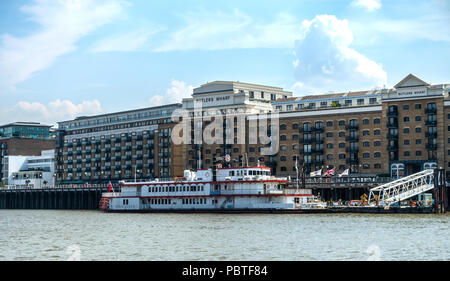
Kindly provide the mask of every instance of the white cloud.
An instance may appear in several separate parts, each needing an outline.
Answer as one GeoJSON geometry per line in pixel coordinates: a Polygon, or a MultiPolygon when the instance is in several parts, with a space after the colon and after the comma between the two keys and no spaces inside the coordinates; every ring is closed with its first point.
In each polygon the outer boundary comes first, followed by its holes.
{"type": "Polygon", "coordinates": [[[418,40],[427,40],[437,42],[450,42],[450,15],[436,15],[432,17],[420,17],[413,20],[405,19],[392,20],[390,19],[380,19],[368,22],[364,22],[354,21],[350,23],[352,29],[358,36],[358,41],[362,43],[367,42],[373,43],[378,42],[383,44],[388,40],[394,40],[397,42],[401,40],[405,41],[418,40]]]}
{"type": "Polygon", "coordinates": [[[6,91],[15,89],[15,85],[28,79],[36,72],[45,68],[52,64],[59,56],[66,54],[76,49],[75,43],[80,39],[99,27],[111,22],[115,18],[122,13],[124,2],[114,1],[109,1],[95,2],[91,0],[61,0],[57,1],[43,0],[34,0],[33,4],[21,7],[21,11],[27,14],[30,20],[38,25],[37,31],[33,34],[20,38],[7,34],[3,34],[0,46],[0,88],[6,91]]]}
{"type": "Polygon", "coordinates": [[[369,59],[350,47],[353,40],[353,35],[348,26],[347,20],[340,20],[331,15],[318,15],[312,21],[303,21],[301,38],[296,42],[295,55],[299,62],[295,69],[298,82],[293,88],[297,93],[318,94],[330,91],[346,91],[358,89],[370,89],[381,86],[386,84],[387,76],[381,65],[369,59]]]}
{"type": "Polygon", "coordinates": [[[47,105],[37,102],[19,101],[14,107],[3,109],[0,115],[3,123],[18,121],[34,121],[51,124],[56,124],[56,122],[72,119],[79,116],[99,114],[103,112],[100,102],[98,100],[84,101],[78,104],[76,104],[69,100],[62,100],[58,99],[47,104],[47,105]]]}
{"type": "Polygon", "coordinates": [[[191,13],[186,16],[186,26],[170,35],[170,39],[155,49],[155,51],[166,51],[198,49],[203,50],[212,50],[242,48],[292,48],[301,24],[295,17],[285,13],[279,13],[273,22],[258,22],[246,14],[238,10],[235,10],[231,13],[216,12],[216,13],[202,11],[195,14],[191,13]]]}
{"type": "Polygon", "coordinates": [[[143,49],[148,41],[150,37],[161,30],[161,28],[141,28],[141,29],[127,33],[119,34],[104,38],[98,41],[90,51],[95,53],[102,52],[123,51],[121,52],[130,51],[137,51],[143,49]]]}
{"type": "Polygon", "coordinates": [[[160,106],[160,105],[176,103],[181,103],[182,99],[185,98],[191,97],[194,87],[189,85],[188,87],[185,82],[181,81],[174,80],[173,79],[171,83],[172,87],[168,89],[165,95],[155,95],[149,99],[151,106],[160,106]]]}
{"type": "Polygon", "coordinates": [[[381,0],[354,0],[351,4],[351,5],[361,7],[365,9],[370,12],[380,9],[382,5],[381,2],[381,0]]]}

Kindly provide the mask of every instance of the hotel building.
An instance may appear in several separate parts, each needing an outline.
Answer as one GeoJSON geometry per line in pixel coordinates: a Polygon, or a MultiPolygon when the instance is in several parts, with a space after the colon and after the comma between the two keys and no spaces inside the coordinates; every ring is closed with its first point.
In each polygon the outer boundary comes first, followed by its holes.
{"type": "Polygon", "coordinates": [[[59,128],[56,141],[56,167],[57,183],[116,182],[123,179],[160,178],[165,178],[182,173],[182,162],[176,159],[182,159],[182,146],[173,146],[170,138],[173,125],[171,115],[174,110],[181,108],[181,104],[172,104],[164,106],[148,108],[87,117],[81,117],[71,120],[57,123],[59,128]]]}
{"type": "Polygon", "coordinates": [[[195,89],[191,98],[184,99],[178,104],[80,118],[59,123],[56,158],[57,162],[57,173],[61,182],[86,181],[92,182],[124,179],[141,178],[158,178],[182,176],[184,169],[208,168],[212,166],[214,158],[230,155],[232,165],[244,165],[255,166],[259,163],[270,167],[277,175],[296,177],[295,164],[297,160],[299,169],[307,172],[322,169],[333,168],[339,173],[347,169],[353,174],[369,176],[404,176],[427,168],[442,167],[450,171],[450,84],[431,85],[410,74],[391,89],[387,89],[296,97],[281,88],[239,82],[217,81],[205,84],[195,89]],[[190,134],[190,142],[174,145],[171,140],[172,131],[180,123],[171,119],[171,114],[177,109],[185,112],[184,122],[189,125],[181,135],[190,134]],[[260,152],[268,146],[254,141],[261,131],[273,136],[278,135],[278,140],[276,153],[264,155],[260,152]],[[269,124],[276,125],[276,129],[251,121],[270,113],[279,115],[279,120],[269,119],[269,124]],[[216,142],[208,145],[203,138],[207,133],[215,137],[216,142]]]}

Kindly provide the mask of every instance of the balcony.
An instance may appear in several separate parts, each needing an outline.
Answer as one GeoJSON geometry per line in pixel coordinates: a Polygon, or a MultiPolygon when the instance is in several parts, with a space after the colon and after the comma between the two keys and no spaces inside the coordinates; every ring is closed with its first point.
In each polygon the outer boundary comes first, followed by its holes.
{"type": "Polygon", "coordinates": [[[398,139],[398,134],[392,134],[388,133],[387,135],[387,139],[390,140],[398,139]]]}
{"type": "Polygon", "coordinates": [[[437,138],[437,132],[426,132],[425,135],[427,138],[437,138]]]}
{"type": "Polygon", "coordinates": [[[425,110],[425,114],[436,114],[437,112],[437,108],[426,108],[425,110]]]}
{"type": "Polygon", "coordinates": [[[312,149],[313,153],[319,154],[323,154],[324,152],[324,150],[322,149],[313,149],[313,151],[312,149]]]}
{"type": "Polygon", "coordinates": [[[359,125],[357,124],[350,124],[344,127],[346,128],[344,129],[349,130],[359,130],[359,125]]]}
{"type": "Polygon", "coordinates": [[[315,165],[320,166],[318,165],[323,165],[324,164],[324,160],[314,160],[313,163],[315,165]]]}
{"type": "Polygon", "coordinates": [[[387,149],[389,152],[394,152],[399,150],[398,145],[389,145],[388,144],[387,149]]]}
{"type": "Polygon", "coordinates": [[[426,147],[427,150],[437,150],[437,144],[427,144],[426,147]]]}
{"type": "Polygon", "coordinates": [[[351,142],[357,142],[359,141],[359,137],[357,136],[348,136],[350,137],[346,137],[346,141],[351,142]]]}
{"type": "Polygon", "coordinates": [[[312,132],[312,128],[300,128],[299,131],[299,133],[311,133],[312,132]]]}
{"type": "Polygon", "coordinates": [[[398,111],[396,110],[392,111],[387,111],[387,117],[397,117],[398,115],[398,111]]]}
{"type": "Polygon", "coordinates": [[[300,150],[299,153],[303,155],[308,155],[313,153],[312,150],[305,150],[307,151],[303,150],[300,150]]]}
{"type": "Polygon", "coordinates": [[[324,142],[323,138],[314,138],[312,141],[315,143],[319,144],[323,144],[324,142]]]}
{"type": "Polygon", "coordinates": [[[434,121],[430,120],[426,120],[425,123],[426,126],[436,126],[437,125],[437,121],[435,119],[434,121]]]}
{"type": "Polygon", "coordinates": [[[300,144],[310,144],[314,141],[312,139],[300,139],[300,144]]]}
{"type": "Polygon", "coordinates": [[[344,150],[348,153],[357,153],[359,152],[359,148],[357,147],[349,147],[344,150]]]}
{"type": "Polygon", "coordinates": [[[312,130],[312,132],[323,133],[324,132],[324,128],[322,127],[313,127],[312,130]]]}
{"type": "Polygon", "coordinates": [[[346,159],[346,163],[349,164],[357,164],[359,163],[359,159],[357,158],[352,158],[354,159],[348,158],[350,159],[346,159]]]}
{"type": "Polygon", "coordinates": [[[398,128],[398,122],[387,122],[386,125],[387,128],[398,128]]]}

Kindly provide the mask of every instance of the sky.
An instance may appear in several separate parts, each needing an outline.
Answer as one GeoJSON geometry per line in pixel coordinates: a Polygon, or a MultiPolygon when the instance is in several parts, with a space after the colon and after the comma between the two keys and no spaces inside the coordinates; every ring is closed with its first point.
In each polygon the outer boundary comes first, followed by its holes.
{"type": "Polygon", "coordinates": [[[194,88],[215,80],[239,81],[281,87],[297,96],[364,90],[393,86],[410,73],[429,83],[450,83],[450,0],[301,0],[297,1],[171,0],[1,0],[0,5],[0,124],[18,121],[30,121],[53,124],[80,116],[85,116],[180,102],[182,98],[190,96],[194,88]]]}

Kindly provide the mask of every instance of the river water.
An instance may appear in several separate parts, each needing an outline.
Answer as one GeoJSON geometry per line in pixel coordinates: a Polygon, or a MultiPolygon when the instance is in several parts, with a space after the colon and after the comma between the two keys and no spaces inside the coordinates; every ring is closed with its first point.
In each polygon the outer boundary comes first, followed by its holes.
{"type": "Polygon", "coordinates": [[[0,260],[177,260],[236,260],[240,261],[255,260],[279,260],[283,261],[312,260],[450,260],[450,215],[418,214],[409,215],[401,214],[386,215],[368,214],[113,214],[94,211],[17,210],[0,210],[0,260]]]}

